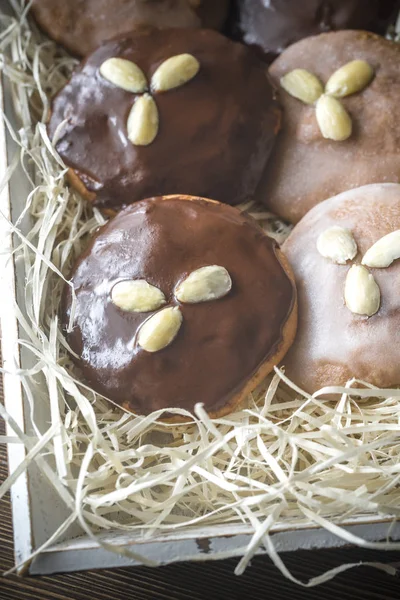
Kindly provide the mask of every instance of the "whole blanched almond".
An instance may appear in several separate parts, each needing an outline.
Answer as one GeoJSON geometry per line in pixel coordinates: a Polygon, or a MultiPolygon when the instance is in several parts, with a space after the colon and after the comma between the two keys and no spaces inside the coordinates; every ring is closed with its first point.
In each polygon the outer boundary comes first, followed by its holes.
{"type": "Polygon", "coordinates": [[[394,260],[400,259],[400,230],[395,231],[390,233],[380,239],[367,251],[362,260],[362,264],[372,268],[384,268],[390,266],[394,260]]]}
{"type": "Polygon", "coordinates": [[[132,144],[139,146],[145,146],[151,144],[157,135],[159,124],[158,110],[156,104],[153,99],[149,94],[144,94],[143,96],[139,96],[133,105],[128,117],[127,126],[128,137],[132,144]]]}
{"type": "Polygon", "coordinates": [[[120,58],[109,58],[100,66],[100,73],[102,77],[114,84],[116,86],[130,92],[137,93],[142,93],[147,90],[148,84],[145,76],[141,69],[134,63],[128,60],[120,58]]]}
{"type": "Polygon", "coordinates": [[[380,305],[380,289],[373,276],[364,266],[358,265],[353,265],[348,272],[345,284],[345,302],[350,311],[356,314],[371,316],[375,314],[379,309],[380,305]]]}
{"type": "Polygon", "coordinates": [[[197,303],[216,300],[223,297],[231,290],[232,284],[231,278],[227,270],[223,267],[215,265],[202,267],[194,271],[183,281],[176,287],[175,295],[178,300],[183,303],[197,303]]]}
{"type": "Polygon", "coordinates": [[[353,259],[357,254],[357,245],[351,232],[347,229],[337,226],[333,226],[320,234],[317,240],[317,250],[322,256],[329,259],[336,264],[344,264],[349,260],[353,259]]]}
{"type": "Polygon", "coordinates": [[[325,92],[330,95],[340,98],[362,91],[371,81],[374,75],[374,72],[372,68],[366,61],[360,60],[355,60],[346,64],[333,73],[326,85],[325,92]]]}
{"type": "Polygon", "coordinates": [[[316,106],[316,117],[321,132],[324,138],[336,141],[343,141],[349,138],[352,132],[352,122],[349,115],[340,101],[333,97],[326,95],[322,95],[318,100],[316,106]]]}
{"type": "Polygon", "coordinates": [[[157,69],[153,75],[151,82],[151,87],[153,91],[160,92],[167,91],[185,84],[195,77],[200,68],[200,63],[195,57],[190,54],[180,54],[172,57],[163,62],[157,69]]]}
{"type": "Polygon", "coordinates": [[[112,302],[121,309],[132,312],[147,312],[157,310],[167,303],[165,297],[161,290],[144,280],[128,280],[117,283],[113,288],[111,294],[112,302]]]}
{"type": "Polygon", "coordinates": [[[175,338],[178,333],[182,323],[182,315],[178,307],[167,307],[152,315],[141,327],[138,334],[138,345],[148,352],[156,352],[168,346],[175,338]]]}
{"type": "Polygon", "coordinates": [[[324,92],[322,84],[316,76],[310,72],[304,69],[294,69],[281,78],[280,83],[283,89],[292,96],[307,104],[314,104],[323,93],[324,92]]]}

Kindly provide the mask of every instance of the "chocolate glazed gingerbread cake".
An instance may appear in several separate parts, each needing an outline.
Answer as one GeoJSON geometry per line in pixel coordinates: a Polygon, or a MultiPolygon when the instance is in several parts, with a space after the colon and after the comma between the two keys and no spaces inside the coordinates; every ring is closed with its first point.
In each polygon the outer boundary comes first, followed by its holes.
{"type": "Polygon", "coordinates": [[[220,29],[226,21],[230,0],[42,0],[32,0],[32,12],[38,24],[49,36],[62,45],[74,55],[84,56],[93,51],[101,44],[116,36],[126,34],[140,26],[151,26],[159,28],[197,28],[202,27],[220,29]]]}
{"type": "MultiPolygon", "coordinates": [[[[192,412],[196,403],[201,402],[212,416],[220,416],[229,412],[279,363],[294,339],[297,320],[296,294],[290,267],[279,249],[254,221],[234,208],[213,201],[182,196],[146,199],[127,208],[101,228],[73,269],[71,280],[76,294],[76,305],[67,339],[86,378],[95,389],[117,403],[140,414],[147,414],[157,409],[184,408],[192,412]]],[[[63,322],[66,329],[71,318],[72,302],[71,288],[66,285],[63,303],[63,322]]]]}
{"type": "Polygon", "coordinates": [[[52,139],[60,124],[65,122],[55,141],[56,149],[69,167],[73,184],[97,207],[117,209],[143,198],[178,192],[211,198],[235,205],[252,197],[271,151],[280,122],[280,112],[263,63],[248,49],[211,30],[164,30],[144,29],[127,37],[109,42],[90,55],[54,99],[48,133],[52,139]]]}
{"type": "Polygon", "coordinates": [[[390,20],[395,14],[399,4],[398,0],[247,0],[237,0],[238,26],[244,42],[258,48],[271,60],[288,46],[303,38],[332,30],[351,29],[364,29],[383,33],[390,20]]]}

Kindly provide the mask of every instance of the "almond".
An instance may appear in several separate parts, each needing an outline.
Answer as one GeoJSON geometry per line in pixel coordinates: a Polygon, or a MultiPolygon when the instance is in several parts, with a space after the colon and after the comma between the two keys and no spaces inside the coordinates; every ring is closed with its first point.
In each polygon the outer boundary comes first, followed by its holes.
{"type": "Polygon", "coordinates": [[[223,267],[214,265],[199,268],[194,271],[183,281],[176,287],[175,295],[178,300],[183,303],[197,303],[216,300],[226,295],[231,290],[232,282],[228,271],[223,267]]]}
{"type": "Polygon", "coordinates": [[[346,64],[333,73],[326,84],[325,93],[340,98],[362,91],[371,81],[374,75],[374,72],[372,68],[366,61],[360,60],[355,60],[346,64]]]}
{"type": "Polygon", "coordinates": [[[142,96],[138,97],[133,105],[128,117],[127,126],[128,137],[132,144],[139,146],[145,146],[151,144],[157,135],[159,123],[158,110],[153,98],[149,94],[145,94],[142,96]]]}
{"type": "Polygon", "coordinates": [[[350,311],[356,314],[371,316],[375,314],[379,309],[380,305],[380,289],[373,276],[364,266],[358,265],[353,265],[348,272],[345,284],[345,302],[350,311]]]}
{"type": "Polygon", "coordinates": [[[280,83],[283,89],[292,96],[307,104],[314,104],[323,93],[323,88],[322,84],[318,78],[310,72],[304,69],[295,69],[281,78],[280,83]]]}
{"type": "Polygon", "coordinates": [[[333,226],[320,234],[317,240],[317,250],[322,256],[329,259],[336,264],[345,264],[347,260],[353,259],[357,254],[357,245],[351,232],[347,229],[337,226],[333,226]]]}
{"type": "Polygon", "coordinates": [[[395,231],[390,233],[380,239],[367,251],[362,260],[362,264],[372,268],[384,268],[390,266],[394,260],[400,259],[400,230],[395,231]]]}
{"type": "Polygon", "coordinates": [[[178,307],[167,307],[152,315],[148,320],[144,322],[139,331],[138,336],[138,345],[148,352],[156,352],[168,346],[175,338],[178,333],[182,323],[182,315],[178,307]]]}
{"type": "Polygon", "coordinates": [[[141,69],[134,63],[128,60],[120,58],[111,58],[102,63],[100,70],[102,77],[112,83],[116,86],[130,92],[137,93],[142,93],[147,90],[148,84],[145,76],[141,69]]]}
{"type": "Polygon", "coordinates": [[[144,280],[128,280],[117,283],[113,288],[111,294],[112,302],[121,309],[132,312],[147,312],[157,310],[167,303],[165,297],[161,290],[144,280]]]}
{"type": "Polygon", "coordinates": [[[352,132],[352,123],[351,118],[339,100],[333,97],[326,95],[322,95],[318,100],[316,106],[316,117],[321,132],[324,138],[336,141],[343,141],[349,138],[352,132]]]}
{"type": "Polygon", "coordinates": [[[156,92],[162,92],[167,91],[185,84],[195,77],[200,68],[200,63],[195,57],[190,54],[180,54],[172,57],[163,62],[154,73],[151,82],[151,88],[156,92]]]}

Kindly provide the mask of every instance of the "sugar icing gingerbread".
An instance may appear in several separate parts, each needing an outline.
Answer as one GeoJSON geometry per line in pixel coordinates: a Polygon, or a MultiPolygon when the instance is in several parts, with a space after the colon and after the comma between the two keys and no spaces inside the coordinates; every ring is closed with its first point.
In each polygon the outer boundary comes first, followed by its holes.
{"type": "Polygon", "coordinates": [[[296,226],[282,248],[293,268],[299,295],[299,325],[296,340],[284,361],[288,376],[304,389],[311,393],[325,386],[342,385],[354,377],[383,388],[400,384],[400,298],[397,292],[400,282],[400,184],[373,184],[345,192],[314,207],[296,226]]]}
{"type": "Polygon", "coordinates": [[[400,182],[400,121],[398,107],[400,92],[400,76],[399,71],[400,45],[373,34],[360,31],[338,31],[305,39],[288,48],[270,67],[270,73],[278,88],[284,111],[283,126],[272,159],[268,164],[264,185],[260,191],[260,199],[270,210],[284,218],[295,223],[318,203],[348,189],[371,183],[400,182]],[[299,99],[298,91],[302,82],[309,95],[299,99]],[[293,75],[308,73],[308,80],[293,81],[293,75]],[[347,75],[347,87],[341,87],[347,75]]]}

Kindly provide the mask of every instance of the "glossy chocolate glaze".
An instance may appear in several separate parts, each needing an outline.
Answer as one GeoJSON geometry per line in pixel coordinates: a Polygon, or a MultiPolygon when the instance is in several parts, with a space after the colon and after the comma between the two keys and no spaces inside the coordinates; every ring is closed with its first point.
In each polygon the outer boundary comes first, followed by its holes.
{"type": "Polygon", "coordinates": [[[163,28],[177,27],[184,28],[210,27],[218,29],[222,27],[228,14],[229,0],[87,0],[33,0],[32,12],[41,28],[51,37],[75,55],[84,56],[92,52],[102,43],[118,35],[126,34],[141,25],[163,28]]]}
{"type": "Polygon", "coordinates": [[[351,29],[365,29],[379,32],[383,32],[395,8],[399,4],[398,0],[272,0],[267,2],[263,0],[238,0],[238,25],[245,43],[259,47],[271,60],[289,45],[303,38],[330,30],[351,29]]]}
{"type": "MultiPolygon", "coordinates": [[[[233,208],[197,198],[190,200],[177,196],[169,198],[152,198],[130,206],[101,228],[75,266],[72,274],[77,300],[73,332],[66,336],[72,350],[80,356],[79,364],[86,378],[97,391],[141,414],[164,408],[179,407],[192,411],[196,402],[203,402],[208,411],[215,411],[226,405],[243,387],[263,362],[274,355],[282,339],[282,330],[293,308],[294,286],[277,258],[275,242],[266,236],[256,223],[233,208]],[[164,292],[169,306],[179,304],[174,297],[175,286],[189,274],[200,267],[214,264],[226,267],[234,284],[227,296],[218,300],[190,305],[182,303],[183,324],[176,338],[166,349],[150,354],[134,345],[137,329],[151,313],[129,313],[117,308],[111,301],[110,294],[113,286],[121,280],[144,279],[164,292]]],[[[69,322],[71,300],[70,287],[66,285],[63,302],[63,326],[69,322]]]]}
{"type": "Polygon", "coordinates": [[[90,56],[54,100],[49,132],[52,138],[57,127],[64,119],[68,120],[56,148],[68,166],[74,169],[89,191],[96,193],[95,205],[103,207],[117,208],[151,196],[176,193],[209,197],[231,204],[242,202],[253,195],[271,150],[280,121],[280,112],[273,97],[273,89],[266,76],[265,67],[250,50],[210,30],[147,30],[129,37],[107,43],[90,56]],[[159,65],[168,58],[182,53],[190,53],[200,61],[200,71],[192,80],[179,88],[153,94],[159,112],[160,126],[156,139],[149,146],[134,146],[127,138],[127,117],[137,95],[118,88],[101,77],[99,67],[109,57],[123,57],[138,64],[149,80],[159,65]]]}

